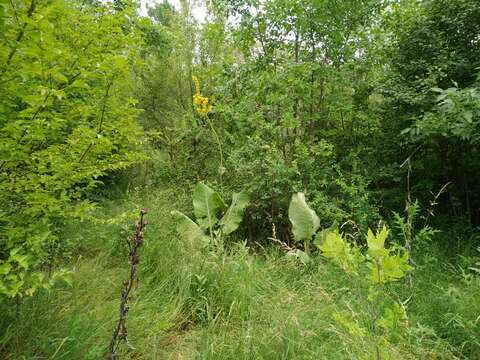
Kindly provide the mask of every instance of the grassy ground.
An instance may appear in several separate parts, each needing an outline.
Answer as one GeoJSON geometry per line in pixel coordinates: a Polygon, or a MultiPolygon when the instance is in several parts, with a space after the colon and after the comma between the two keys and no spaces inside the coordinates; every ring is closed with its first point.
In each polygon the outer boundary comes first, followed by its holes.
{"type": "MultiPolygon", "coordinates": [[[[375,338],[371,332],[357,336],[333,319],[334,313],[348,313],[361,325],[366,322],[363,294],[354,291],[356,284],[339,270],[319,257],[309,267],[287,259],[278,248],[271,247],[251,249],[240,241],[229,243],[225,252],[211,252],[183,243],[176,237],[169,211],[188,206],[188,195],[171,189],[149,191],[147,195],[132,194],[123,200],[107,203],[98,212],[100,218],[121,218],[122,213],[145,206],[149,209],[146,244],[142,251],[140,283],[132,302],[128,319],[129,338],[132,348],[123,347],[121,359],[375,359],[375,338]]],[[[4,359],[103,359],[118,310],[118,303],[121,284],[128,271],[124,241],[130,220],[126,217],[117,224],[70,224],[65,231],[65,237],[80,245],[68,266],[73,272],[73,287],[62,285],[24,301],[13,312],[14,307],[4,307],[1,322],[0,353],[4,359]]],[[[401,284],[391,289],[401,300],[409,299],[407,306],[409,317],[408,325],[399,329],[395,336],[382,340],[382,359],[480,359],[480,279],[433,257],[421,264],[415,274],[413,293],[407,293],[401,284]]]]}

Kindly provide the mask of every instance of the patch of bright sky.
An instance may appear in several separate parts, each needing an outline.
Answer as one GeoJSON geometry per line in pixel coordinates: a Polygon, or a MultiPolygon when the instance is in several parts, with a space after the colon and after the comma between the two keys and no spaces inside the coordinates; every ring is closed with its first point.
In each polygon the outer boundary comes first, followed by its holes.
{"type": "MultiPolygon", "coordinates": [[[[207,15],[207,11],[204,1],[189,1],[193,17],[200,23],[204,23],[206,19],[207,15]]],[[[165,0],[140,0],[140,13],[143,17],[147,15],[147,6],[153,6],[157,3],[161,3],[165,0]]],[[[180,9],[181,5],[179,0],[169,0],[168,2],[173,5],[176,9],[180,9]]]]}

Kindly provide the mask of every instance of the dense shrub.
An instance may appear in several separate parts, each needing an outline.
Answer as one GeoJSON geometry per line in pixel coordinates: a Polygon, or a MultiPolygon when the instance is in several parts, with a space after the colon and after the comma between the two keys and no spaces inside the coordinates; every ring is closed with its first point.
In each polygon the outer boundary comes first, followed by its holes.
{"type": "Polygon", "coordinates": [[[67,218],[84,216],[91,205],[85,195],[99,184],[100,177],[115,170],[124,169],[143,157],[138,147],[142,136],[136,121],[135,99],[131,96],[133,78],[132,67],[138,60],[136,48],[139,39],[128,18],[131,10],[116,11],[109,5],[88,5],[84,2],[46,1],[14,1],[9,5],[2,4],[0,16],[0,199],[0,295],[13,296],[32,293],[39,287],[48,286],[48,278],[42,265],[52,268],[58,261],[63,240],[58,237],[58,226],[67,218]]]}

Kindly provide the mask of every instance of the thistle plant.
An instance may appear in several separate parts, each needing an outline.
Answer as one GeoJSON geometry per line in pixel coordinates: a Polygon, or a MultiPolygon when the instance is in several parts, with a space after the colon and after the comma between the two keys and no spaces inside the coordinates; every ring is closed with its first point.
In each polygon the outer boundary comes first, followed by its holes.
{"type": "Polygon", "coordinates": [[[130,346],[128,340],[128,332],[126,322],[129,309],[128,303],[131,298],[130,294],[135,282],[138,287],[138,268],[140,261],[140,257],[138,253],[139,249],[143,244],[144,231],[147,223],[144,217],[147,211],[143,209],[140,212],[140,219],[135,225],[135,236],[128,236],[126,242],[129,250],[130,272],[129,278],[123,282],[123,288],[121,294],[119,309],[119,317],[116,325],[112,333],[112,337],[108,347],[108,352],[107,359],[110,360],[118,359],[117,353],[121,342],[124,342],[130,346]]]}

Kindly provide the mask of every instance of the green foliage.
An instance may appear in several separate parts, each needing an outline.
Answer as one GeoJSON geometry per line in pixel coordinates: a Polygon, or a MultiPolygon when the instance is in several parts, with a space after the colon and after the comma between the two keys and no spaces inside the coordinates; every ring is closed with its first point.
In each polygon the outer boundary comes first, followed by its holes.
{"type": "Polygon", "coordinates": [[[114,324],[111,315],[118,307],[119,288],[112,288],[112,284],[120,284],[126,274],[117,249],[123,249],[124,240],[123,227],[127,228],[131,218],[119,216],[138,204],[148,207],[151,221],[148,226],[142,259],[141,285],[129,316],[129,341],[135,349],[122,349],[121,358],[146,357],[168,358],[172,357],[233,359],[244,358],[331,359],[376,358],[375,341],[380,335],[382,358],[407,359],[421,359],[435,356],[440,359],[475,358],[478,351],[478,327],[475,322],[478,316],[480,288],[477,276],[466,280],[437,249],[435,240],[430,250],[438,259],[427,267],[419,266],[415,273],[414,297],[404,307],[408,312],[408,327],[390,298],[408,299],[411,294],[399,280],[386,285],[386,293],[380,293],[387,304],[379,310],[375,331],[371,326],[368,293],[358,288],[367,272],[358,277],[349,275],[329,261],[314,257],[308,267],[289,261],[274,247],[259,250],[236,242],[221,254],[203,251],[200,244],[188,248],[176,235],[172,217],[164,215],[177,207],[186,207],[192,198],[179,186],[165,185],[153,192],[133,191],[126,198],[107,202],[95,212],[101,218],[120,218],[120,223],[104,222],[96,224],[74,221],[62,236],[82,243],[82,253],[68,266],[72,273],[72,287],[60,285],[47,292],[38,292],[34,298],[23,298],[17,313],[3,301],[0,305],[1,348],[7,358],[62,357],[73,359],[96,359],[101,357],[114,324]]]}
{"type": "Polygon", "coordinates": [[[307,205],[304,193],[296,193],[292,197],[288,211],[289,219],[292,225],[292,230],[295,240],[299,242],[304,241],[306,249],[308,249],[308,245],[314,235],[320,226],[320,220],[314,211],[307,205]]]}
{"type": "Polygon", "coordinates": [[[402,249],[397,249],[396,253],[392,254],[390,250],[385,248],[385,241],[389,232],[384,226],[381,231],[375,236],[370,229],[367,235],[367,239],[368,249],[367,254],[369,258],[368,267],[370,271],[369,279],[372,283],[383,284],[403,278],[408,271],[412,269],[408,262],[408,253],[402,249]]]}
{"type": "MultiPolygon", "coordinates": [[[[376,338],[376,359],[382,358],[382,339],[395,335],[399,326],[403,326],[407,318],[405,310],[401,304],[394,300],[386,301],[385,285],[403,278],[412,268],[409,264],[407,252],[399,246],[386,248],[385,243],[389,233],[385,225],[376,235],[369,229],[367,236],[367,249],[364,254],[361,248],[351,244],[336,230],[331,231],[324,235],[322,240],[317,243],[322,255],[330,260],[351,276],[355,276],[355,281],[359,282],[358,286],[366,285],[368,289],[367,304],[370,325],[376,338]]],[[[335,314],[334,319],[348,331],[353,337],[360,338],[365,337],[365,330],[361,327],[350,317],[344,314],[335,314]]]]}
{"type": "Polygon", "coordinates": [[[250,0],[162,3],[147,7],[148,16],[140,16],[133,1],[0,0],[0,313],[0,354],[7,358],[47,358],[96,359],[102,357],[118,292],[110,287],[124,277],[118,261],[122,248],[121,224],[129,215],[119,208],[146,203],[153,219],[142,260],[142,284],[130,318],[133,349],[122,349],[122,358],[281,359],[475,359],[480,351],[479,328],[478,226],[480,222],[479,81],[480,2],[473,0],[348,0],[342,1],[250,0]],[[109,201],[120,182],[125,185],[126,199],[109,201]],[[224,247],[223,237],[241,233],[242,242],[233,242],[224,247]],[[193,209],[187,215],[173,209],[187,209],[193,183],[193,209]],[[208,16],[197,20],[196,6],[204,6],[208,16]],[[370,231],[377,224],[390,223],[392,238],[386,226],[370,231]],[[312,236],[321,256],[310,250],[312,236]],[[233,194],[230,205],[222,199],[223,194],[233,194]],[[58,284],[60,279],[73,280],[70,285],[58,284]],[[97,200],[109,204],[95,210],[97,200]],[[431,201],[432,189],[441,189],[431,201]],[[418,204],[430,204],[424,213],[418,204]]]}
{"type": "Polygon", "coordinates": [[[461,89],[457,87],[453,87],[445,90],[438,88],[431,89],[437,94],[436,102],[431,111],[424,114],[414,123],[414,127],[405,129],[403,133],[410,135],[414,141],[418,142],[438,138],[455,139],[458,141],[470,144],[477,144],[480,140],[480,89],[477,87],[472,87],[461,89]]]}
{"type": "MultiPolygon", "coordinates": [[[[478,274],[479,276],[480,274],[480,261],[476,261],[474,265],[474,266],[469,267],[469,270],[471,270],[478,274]]],[[[480,256],[480,247],[478,247],[477,250],[480,256]]]]}
{"type": "Polygon", "coordinates": [[[209,243],[209,238],[205,235],[203,230],[192,220],[184,214],[178,211],[172,211],[172,215],[176,216],[178,220],[177,223],[177,230],[180,235],[183,236],[183,240],[188,243],[206,245],[209,243]]]}
{"type": "Polygon", "coordinates": [[[385,248],[385,240],[387,239],[389,231],[384,226],[381,231],[376,235],[369,229],[367,236],[367,249],[366,254],[363,254],[360,248],[349,243],[337,230],[331,231],[321,240],[315,242],[324,256],[330,259],[341,268],[348,273],[359,276],[361,272],[361,266],[365,265],[369,269],[369,274],[367,278],[371,284],[378,285],[382,285],[403,278],[411,268],[408,262],[408,254],[399,247],[392,253],[391,249],[385,248]]]}
{"type": "Polygon", "coordinates": [[[130,8],[114,13],[110,5],[83,6],[80,2],[50,1],[18,1],[2,4],[2,21],[0,29],[0,171],[0,260],[2,264],[0,279],[0,296],[14,297],[33,293],[37,288],[50,286],[49,268],[55,274],[52,279],[61,273],[53,271],[62,258],[63,239],[59,237],[58,226],[68,218],[86,216],[93,205],[88,199],[89,192],[100,184],[103,176],[117,170],[126,168],[143,158],[139,147],[142,135],[136,121],[138,111],[135,107],[136,101],[132,96],[133,68],[138,62],[136,47],[139,39],[129,20],[130,8]]]}
{"type": "Polygon", "coordinates": [[[197,223],[179,211],[173,211],[172,214],[179,218],[177,230],[185,239],[191,242],[201,241],[208,244],[208,237],[209,235],[211,241],[217,245],[223,235],[228,235],[237,230],[242,220],[245,211],[249,204],[249,196],[245,193],[237,193],[233,194],[231,203],[228,208],[221,196],[215,191],[202,182],[200,182],[195,185],[193,192],[193,203],[194,213],[197,223]],[[204,231],[208,232],[208,236],[204,234],[204,231]]]}
{"type": "Polygon", "coordinates": [[[383,72],[379,88],[384,97],[382,126],[385,132],[380,151],[385,163],[392,163],[391,176],[378,180],[384,183],[391,183],[400,174],[394,163],[401,164],[407,156],[413,156],[412,195],[423,203],[427,203],[427,197],[432,188],[439,188],[447,183],[451,183],[439,205],[439,211],[452,216],[463,215],[475,224],[478,220],[478,183],[474,180],[480,164],[476,143],[478,136],[478,71],[480,51],[478,45],[480,33],[480,5],[477,1],[465,0],[455,1],[436,0],[432,1],[402,1],[392,7],[392,11],[384,15],[385,23],[382,31],[388,36],[383,46],[387,56],[385,60],[391,70],[383,72]]]}
{"type": "Polygon", "coordinates": [[[350,245],[340,234],[337,230],[333,230],[324,235],[322,233],[322,239],[316,238],[316,244],[322,252],[322,255],[332,260],[332,261],[346,272],[350,274],[354,274],[358,275],[358,268],[359,264],[362,259],[359,249],[350,245]]]}
{"type": "Polygon", "coordinates": [[[220,195],[215,191],[200,181],[194,188],[193,193],[193,206],[195,217],[202,228],[212,230],[212,227],[216,225],[221,215],[226,210],[226,205],[220,195]]]}
{"type": "Polygon", "coordinates": [[[148,12],[149,17],[142,18],[138,21],[144,43],[141,50],[145,65],[136,69],[138,74],[135,92],[139,100],[138,106],[144,111],[140,114],[140,121],[145,130],[152,148],[163,155],[164,161],[160,171],[167,172],[168,179],[198,181],[197,175],[203,174],[210,168],[205,163],[211,163],[207,158],[211,151],[209,146],[204,146],[197,140],[202,138],[201,129],[193,115],[192,98],[193,94],[192,73],[193,50],[195,45],[195,24],[189,17],[186,2],[180,10],[167,2],[149,4],[148,12]]]}
{"type": "Polygon", "coordinates": [[[242,220],[245,211],[250,201],[249,197],[247,193],[233,193],[232,200],[231,204],[220,221],[220,226],[222,226],[222,230],[225,235],[228,235],[236,230],[239,226],[242,220]]]}
{"type": "MultiPolygon", "coordinates": [[[[402,310],[390,303],[379,311],[376,336],[370,325],[370,315],[365,292],[356,290],[362,278],[347,275],[331,262],[315,258],[308,268],[287,260],[273,247],[260,254],[252,248],[237,242],[221,255],[204,251],[199,247],[185,249],[185,242],[180,242],[174,232],[176,224],[166,214],[189,201],[181,187],[164,187],[148,193],[131,193],[127,198],[107,203],[96,212],[104,218],[113,218],[131,209],[132,204],[141,203],[149,208],[150,218],[142,258],[141,286],[137,290],[138,301],[132,302],[129,317],[129,341],[136,349],[122,349],[121,358],[156,356],[160,358],[181,357],[186,359],[203,358],[231,359],[246,358],[328,359],[375,358],[375,339],[381,334],[382,359],[422,359],[435,355],[438,359],[475,358],[478,348],[478,330],[475,326],[479,308],[478,299],[480,288],[476,279],[462,282],[445,257],[430,268],[421,267],[416,271],[415,296],[408,304],[409,327],[402,318],[402,310]]],[[[119,289],[110,285],[120,283],[126,274],[117,251],[111,252],[112,247],[123,248],[124,236],[121,229],[131,222],[125,218],[118,224],[104,223],[90,226],[76,221],[64,236],[78,238],[90,249],[71,264],[73,287],[57,286],[48,293],[40,292],[33,298],[24,298],[16,315],[5,303],[0,304],[1,345],[3,353],[12,358],[55,357],[75,359],[97,359],[101,357],[114,324],[111,314],[117,310],[119,289]]],[[[397,286],[389,287],[385,298],[395,297],[408,298],[400,281],[397,286]]]]}
{"type": "Polygon", "coordinates": [[[314,209],[326,222],[353,220],[364,230],[378,218],[376,205],[370,196],[370,177],[360,165],[359,154],[364,150],[356,144],[378,132],[378,120],[366,100],[371,92],[368,73],[370,59],[357,57],[367,43],[366,21],[380,10],[380,3],[366,1],[342,4],[307,2],[301,6],[295,2],[270,1],[252,4],[216,1],[208,5],[211,17],[200,27],[181,10],[176,20],[161,28],[172,33],[177,41],[170,55],[155,58],[164,67],[146,77],[145,114],[149,129],[159,131],[155,145],[168,153],[182,179],[198,173],[198,178],[220,179],[219,185],[232,191],[245,188],[251,196],[252,205],[247,221],[250,232],[260,240],[269,235],[273,220],[283,241],[288,241],[288,207],[290,194],[301,191],[309,194],[314,209]],[[208,115],[188,120],[188,115],[179,117],[177,113],[192,109],[192,104],[176,106],[188,93],[192,101],[194,86],[183,88],[193,73],[201,79],[202,93],[213,106],[208,115]],[[183,37],[191,32],[196,45],[183,44],[183,37]],[[227,21],[229,14],[238,16],[239,23],[227,21]],[[199,48],[196,61],[190,61],[196,55],[189,50],[195,46],[199,48]],[[220,152],[220,166],[214,159],[220,152]],[[244,55],[239,62],[239,52],[244,55]]]}

